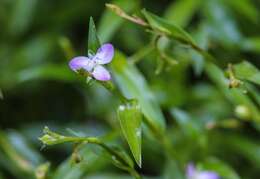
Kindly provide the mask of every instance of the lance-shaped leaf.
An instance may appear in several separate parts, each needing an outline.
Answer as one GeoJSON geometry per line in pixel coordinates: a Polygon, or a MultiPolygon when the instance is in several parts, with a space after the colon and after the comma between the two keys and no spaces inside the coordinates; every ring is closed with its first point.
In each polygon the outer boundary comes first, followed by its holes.
{"type": "Polygon", "coordinates": [[[162,134],[165,129],[165,120],[160,108],[158,104],[145,79],[135,66],[127,63],[126,58],[123,54],[117,51],[111,66],[114,78],[120,89],[123,93],[128,99],[138,99],[139,105],[140,103],[141,110],[145,117],[144,119],[146,123],[154,130],[162,134]]]}
{"type": "Polygon", "coordinates": [[[260,70],[255,67],[255,66],[250,63],[246,61],[242,62],[234,66],[234,69],[236,77],[242,79],[255,83],[259,85],[260,85],[260,70]]]}
{"type": "Polygon", "coordinates": [[[96,29],[93,18],[91,17],[90,16],[89,26],[88,41],[88,53],[90,53],[95,54],[97,50],[100,46],[100,42],[98,37],[97,34],[96,29]]]}
{"type": "Polygon", "coordinates": [[[118,109],[118,117],[122,131],[130,147],[132,153],[137,164],[141,167],[141,124],[142,116],[140,106],[137,100],[130,100],[120,105],[118,109]]]}
{"type": "Polygon", "coordinates": [[[154,30],[167,36],[174,39],[179,41],[184,44],[187,44],[193,47],[194,48],[199,49],[199,48],[195,43],[191,36],[188,33],[178,26],[172,23],[170,23],[164,19],[152,13],[145,10],[142,11],[149,24],[154,30]]]}

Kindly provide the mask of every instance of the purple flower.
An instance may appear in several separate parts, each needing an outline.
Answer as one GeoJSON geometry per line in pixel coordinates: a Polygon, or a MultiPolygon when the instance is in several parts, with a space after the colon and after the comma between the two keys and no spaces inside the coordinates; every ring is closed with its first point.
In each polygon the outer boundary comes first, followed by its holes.
{"type": "Polygon", "coordinates": [[[110,73],[108,71],[103,65],[111,62],[114,55],[114,49],[112,45],[113,44],[106,43],[108,44],[104,44],[100,47],[95,55],[87,57],[85,56],[81,56],[75,57],[69,62],[69,66],[72,70],[76,72],[81,69],[83,69],[92,75],[96,80],[103,81],[107,81],[111,79],[110,73]]]}
{"type": "Polygon", "coordinates": [[[188,164],[188,165],[186,169],[186,173],[187,179],[220,179],[219,175],[215,172],[209,171],[198,171],[192,163],[188,164]]]}

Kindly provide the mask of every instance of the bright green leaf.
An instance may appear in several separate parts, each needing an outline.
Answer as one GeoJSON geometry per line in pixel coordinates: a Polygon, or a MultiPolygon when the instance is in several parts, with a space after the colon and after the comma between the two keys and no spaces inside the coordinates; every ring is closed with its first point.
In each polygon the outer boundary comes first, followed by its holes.
{"type": "Polygon", "coordinates": [[[160,17],[145,10],[142,11],[142,12],[147,20],[148,22],[154,30],[164,34],[168,36],[185,44],[191,45],[191,46],[196,48],[197,46],[191,36],[181,28],[178,26],[172,23],[170,23],[164,19],[160,17]]]}
{"type": "Polygon", "coordinates": [[[145,79],[142,75],[134,65],[130,65],[126,60],[126,58],[122,53],[118,52],[116,52],[112,65],[113,75],[114,73],[114,78],[119,87],[122,91],[124,95],[130,99],[138,99],[139,102],[146,121],[153,129],[158,130],[162,132],[165,128],[165,120],[158,103],[157,103],[153,94],[149,88],[147,83],[145,79]]]}
{"type": "Polygon", "coordinates": [[[88,53],[92,53],[92,54],[96,53],[97,49],[100,47],[100,43],[99,39],[97,35],[96,29],[93,18],[91,17],[90,16],[89,26],[88,41],[88,53]]]}
{"type": "Polygon", "coordinates": [[[118,109],[118,118],[120,122],[121,128],[126,139],[130,147],[132,153],[138,165],[141,167],[141,127],[142,115],[140,107],[137,100],[130,100],[120,105],[118,109]]]}

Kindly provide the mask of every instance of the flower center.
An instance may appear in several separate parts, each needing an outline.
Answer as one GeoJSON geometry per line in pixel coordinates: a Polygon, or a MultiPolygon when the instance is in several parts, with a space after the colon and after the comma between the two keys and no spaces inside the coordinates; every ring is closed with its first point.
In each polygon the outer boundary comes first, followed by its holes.
{"type": "Polygon", "coordinates": [[[88,62],[86,70],[89,72],[93,72],[94,68],[97,66],[97,62],[95,60],[91,59],[88,61],[88,62]]]}

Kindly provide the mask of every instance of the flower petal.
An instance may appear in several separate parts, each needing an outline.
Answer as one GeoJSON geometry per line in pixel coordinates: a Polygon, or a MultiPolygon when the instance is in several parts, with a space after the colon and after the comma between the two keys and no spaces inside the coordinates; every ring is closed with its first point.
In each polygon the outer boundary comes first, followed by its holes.
{"type": "Polygon", "coordinates": [[[93,69],[94,65],[91,60],[87,57],[83,56],[79,56],[74,58],[69,62],[69,67],[74,71],[76,71],[83,68],[84,69],[90,72],[93,69]]]}
{"type": "Polygon", "coordinates": [[[196,172],[196,170],[194,164],[190,163],[189,163],[186,168],[186,174],[188,179],[192,178],[195,174],[196,172]]]}
{"type": "Polygon", "coordinates": [[[107,81],[111,79],[111,77],[108,71],[109,70],[106,70],[103,66],[99,65],[95,67],[93,72],[92,73],[93,77],[98,80],[103,81],[107,81]]]}
{"type": "Polygon", "coordinates": [[[217,173],[209,171],[202,171],[198,173],[198,177],[196,178],[201,179],[219,179],[220,178],[217,173]]]}
{"type": "Polygon", "coordinates": [[[103,44],[98,50],[96,54],[93,59],[94,60],[99,64],[106,64],[110,62],[111,62],[112,59],[114,55],[114,49],[112,44],[106,43],[108,44],[103,44]]]}

